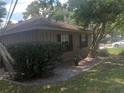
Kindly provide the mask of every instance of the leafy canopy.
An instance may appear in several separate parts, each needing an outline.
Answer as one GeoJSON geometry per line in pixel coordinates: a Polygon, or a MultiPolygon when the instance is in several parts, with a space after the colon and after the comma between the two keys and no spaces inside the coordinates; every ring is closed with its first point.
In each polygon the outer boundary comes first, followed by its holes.
{"type": "Polygon", "coordinates": [[[28,6],[26,9],[26,10],[23,14],[24,19],[27,19],[29,17],[34,17],[39,16],[46,17],[50,14],[52,10],[54,10],[55,7],[61,4],[59,2],[58,0],[37,0],[35,1],[34,1],[29,5],[28,6]]]}
{"type": "Polygon", "coordinates": [[[30,16],[33,17],[41,15],[40,14],[40,3],[36,1],[33,2],[29,5],[28,6],[26,9],[26,13],[25,11],[23,14],[24,19],[26,19],[30,16]]]}
{"type": "Polygon", "coordinates": [[[0,22],[2,22],[2,17],[3,19],[6,14],[6,10],[4,6],[5,6],[5,2],[1,0],[0,1],[0,22]]]}
{"type": "Polygon", "coordinates": [[[88,23],[92,23],[90,22],[95,23],[103,23],[112,22],[116,21],[117,17],[124,11],[124,0],[84,0],[81,2],[83,2],[80,7],[81,8],[78,8],[76,12],[77,16],[77,21],[78,19],[81,24],[83,22],[88,23]]]}
{"type": "Polygon", "coordinates": [[[53,19],[57,21],[61,21],[71,23],[75,23],[74,16],[73,18],[74,12],[71,10],[70,10],[67,4],[63,4],[63,5],[57,0],[38,0],[33,2],[29,5],[28,6],[26,10],[23,14],[24,19],[32,18],[33,17],[40,16],[45,18],[49,18],[53,19]]]}
{"type": "Polygon", "coordinates": [[[93,34],[92,33],[93,37],[92,35],[92,41],[90,46],[90,50],[88,56],[91,57],[96,57],[96,52],[97,46],[100,40],[101,41],[107,34],[112,32],[114,28],[121,24],[124,19],[124,17],[120,15],[123,15],[124,11],[124,0],[82,0],[80,6],[77,6],[76,10],[75,11],[75,16],[77,21],[77,25],[78,24],[83,26],[85,30],[91,30],[93,34]]]}

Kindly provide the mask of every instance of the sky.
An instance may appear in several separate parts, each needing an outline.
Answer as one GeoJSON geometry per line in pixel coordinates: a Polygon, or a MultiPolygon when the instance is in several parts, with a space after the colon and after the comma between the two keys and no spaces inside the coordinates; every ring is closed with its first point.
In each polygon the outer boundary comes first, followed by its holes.
{"type": "MultiPolygon", "coordinates": [[[[13,15],[11,19],[12,22],[16,23],[20,20],[23,20],[23,16],[22,13],[25,12],[26,9],[29,4],[33,1],[36,1],[34,0],[18,0],[18,3],[14,11],[13,15]]],[[[5,6],[7,10],[7,13],[9,11],[11,0],[3,0],[6,2],[6,6],[5,6]]],[[[63,3],[67,2],[67,0],[60,0],[61,3],[63,3]]],[[[15,3],[15,0],[14,1],[15,3]]],[[[13,5],[14,5],[14,4],[13,3],[13,5]]]]}

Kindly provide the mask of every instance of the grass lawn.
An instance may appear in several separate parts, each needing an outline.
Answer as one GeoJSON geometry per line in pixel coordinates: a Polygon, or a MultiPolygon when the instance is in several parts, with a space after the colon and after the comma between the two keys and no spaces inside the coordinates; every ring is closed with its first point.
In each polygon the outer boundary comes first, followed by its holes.
{"type": "Polygon", "coordinates": [[[11,84],[5,81],[0,81],[0,93],[124,93],[124,61],[123,61],[124,59],[119,60],[115,60],[114,58],[107,61],[95,67],[87,72],[83,73],[83,74],[76,77],[71,80],[64,82],[60,85],[51,85],[41,86],[43,85],[30,87],[28,86],[23,86],[11,84]]]}
{"type": "Polygon", "coordinates": [[[119,54],[124,51],[124,48],[109,48],[107,49],[110,54],[118,55],[119,54]]]}

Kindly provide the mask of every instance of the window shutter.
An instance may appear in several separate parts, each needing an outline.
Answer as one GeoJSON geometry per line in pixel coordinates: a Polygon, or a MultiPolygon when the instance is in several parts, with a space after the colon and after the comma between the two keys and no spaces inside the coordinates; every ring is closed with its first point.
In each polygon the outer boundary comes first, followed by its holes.
{"type": "Polygon", "coordinates": [[[73,48],[73,40],[72,35],[69,35],[69,46],[72,51],[73,48]]]}
{"type": "Polygon", "coordinates": [[[58,34],[57,37],[57,42],[61,42],[61,34],[58,34]]]}
{"type": "Polygon", "coordinates": [[[80,38],[80,48],[85,47],[89,46],[88,45],[88,35],[84,35],[83,38],[81,34],[79,38],[80,38]]]}
{"type": "Polygon", "coordinates": [[[82,45],[81,36],[81,34],[79,37],[80,43],[80,49],[82,45]]]}
{"type": "Polygon", "coordinates": [[[85,44],[87,48],[88,45],[88,35],[85,35],[85,44]]]}

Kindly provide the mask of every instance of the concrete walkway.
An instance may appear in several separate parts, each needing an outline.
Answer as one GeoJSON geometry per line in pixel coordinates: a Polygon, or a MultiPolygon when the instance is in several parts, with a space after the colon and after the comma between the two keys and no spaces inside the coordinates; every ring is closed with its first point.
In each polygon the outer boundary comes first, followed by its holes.
{"type": "Polygon", "coordinates": [[[98,64],[99,64],[104,61],[101,59],[97,59],[95,60],[91,63],[88,64],[84,66],[61,66],[55,69],[54,72],[55,72],[54,76],[47,78],[34,80],[30,81],[22,82],[18,82],[7,80],[8,81],[11,83],[19,84],[22,85],[27,86],[30,85],[28,86],[40,85],[56,84],[54,85],[59,84],[60,84],[64,81],[68,80],[86,71],[87,71],[92,68],[98,64]]]}

